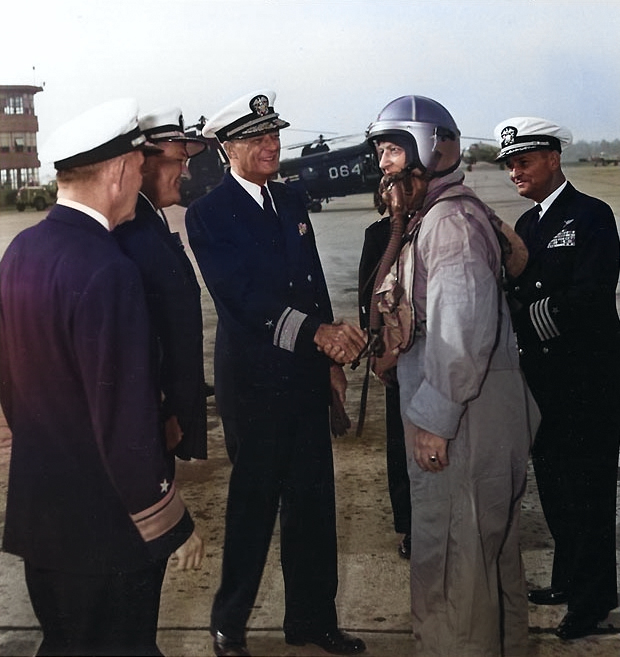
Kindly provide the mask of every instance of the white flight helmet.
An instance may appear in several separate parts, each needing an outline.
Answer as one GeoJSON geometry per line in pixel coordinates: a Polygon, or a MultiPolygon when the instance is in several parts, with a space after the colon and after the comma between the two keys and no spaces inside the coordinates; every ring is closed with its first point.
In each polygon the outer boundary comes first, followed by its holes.
{"type": "Polygon", "coordinates": [[[410,95],[400,97],[388,103],[380,113],[375,121],[369,125],[365,136],[373,146],[382,141],[393,141],[405,149],[407,156],[407,165],[409,169],[418,168],[431,177],[440,177],[452,172],[459,166],[461,153],[460,144],[460,132],[450,113],[439,103],[429,98],[421,96],[410,95]]]}

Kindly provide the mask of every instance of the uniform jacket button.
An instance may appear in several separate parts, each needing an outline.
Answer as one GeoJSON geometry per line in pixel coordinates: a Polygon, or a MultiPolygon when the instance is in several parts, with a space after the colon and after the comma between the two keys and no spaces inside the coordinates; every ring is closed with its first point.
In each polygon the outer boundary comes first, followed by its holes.
{"type": "Polygon", "coordinates": [[[545,354],[549,353],[549,349],[547,347],[543,347],[542,352],[545,354]]]}
{"type": "Polygon", "coordinates": [[[539,281],[538,280],[535,284],[535,286],[537,289],[541,289],[542,287],[542,283],[539,281]]]}

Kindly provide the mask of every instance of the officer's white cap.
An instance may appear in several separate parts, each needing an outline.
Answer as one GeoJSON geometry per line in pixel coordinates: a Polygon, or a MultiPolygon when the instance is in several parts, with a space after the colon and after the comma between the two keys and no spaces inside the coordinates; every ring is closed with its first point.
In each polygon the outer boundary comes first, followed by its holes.
{"type": "Polygon", "coordinates": [[[280,119],[273,106],[277,94],[270,90],[260,90],[243,96],[227,106],[207,121],[203,128],[202,135],[208,138],[215,137],[221,142],[236,139],[243,139],[276,131],[289,126],[288,122],[280,119]]]}
{"type": "Polygon", "coordinates": [[[160,142],[181,142],[185,143],[189,157],[193,157],[201,152],[205,149],[207,144],[203,140],[186,136],[184,131],[185,129],[183,117],[181,109],[177,107],[158,108],[157,109],[139,118],[139,127],[149,141],[156,144],[160,142]]]}
{"type": "Polygon", "coordinates": [[[40,159],[44,162],[52,162],[57,171],[93,164],[114,158],[137,149],[155,148],[146,139],[138,125],[138,105],[135,99],[125,98],[106,102],[87,111],[62,125],[52,133],[40,152],[40,159]]]}
{"type": "Polygon", "coordinates": [[[502,161],[514,155],[530,151],[541,150],[554,150],[561,152],[563,146],[569,145],[572,141],[572,134],[568,129],[546,119],[535,117],[513,117],[501,122],[495,127],[494,135],[500,146],[500,150],[495,161],[502,161]]]}

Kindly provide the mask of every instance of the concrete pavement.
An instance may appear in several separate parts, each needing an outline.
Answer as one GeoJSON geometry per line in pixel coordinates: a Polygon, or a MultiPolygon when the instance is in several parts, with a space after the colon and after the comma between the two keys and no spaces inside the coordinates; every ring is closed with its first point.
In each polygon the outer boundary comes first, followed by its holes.
{"type": "MultiPolygon", "coordinates": [[[[382,386],[374,380],[371,384],[364,435],[358,440],[353,433],[333,441],[337,488],[340,583],[337,601],[341,627],[365,638],[369,657],[413,655],[409,609],[408,564],[396,554],[399,537],[393,532],[385,466],[382,386]]],[[[230,466],[224,451],[221,425],[211,397],[208,402],[210,459],[204,462],[179,462],[177,477],[185,500],[206,542],[206,557],[201,572],[178,573],[169,568],[164,585],[160,618],[159,646],[167,656],[186,657],[212,654],[208,623],[211,601],[219,582],[224,511],[230,466]]],[[[356,321],[357,267],[365,227],[378,217],[369,195],[333,200],[322,213],[311,216],[337,317],[356,321]]],[[[34,655],[41,637],[25,589],[21,559],[0,552],[0,657],[34,655]]],[[[277,531],[249,626],[248,641],[252,655],[325,655],[315,646],[295,647],[285,645],[282,634],[283,592],[277,531]]],[[[562,643],[552,632],[565,612],[565,606],[547,608],[530,606],[529,657],[545,657],[553,655],[607,657],[620,654],[620,609],[614,610],[604,624],[615,627],[599,635],[562,643]]],[[[532,475],[522,509],[522,547],[528,582],[532,587],[549,584],[552,549],[532,475]]],[[[492,166],[480,165],[465,180],[510,224],[531,204],[519,198],[505,173],[492,166]]],[[[620,172],[615,168],[574,167],[565,171],[578,188],[607,200],[620,217],[620,172]]],[[[17,230],[44,217],[44,213],[0,213],[0,248],[2,252],[17,230]]],[[[0,418],[0,522],[4,520],[10,438],[6,424],[0,418]]],[[[212,381],[212,354],[215,320],[212,302],[203,289],[205,328],[205,361],[208,379],[212,381]]],[[[355,426],[362,379],[361,370],[348,373],[350,383],[347,407],[355,426]]],[[[182,207],[166,212],[175,230],[184,233],[182,207]]]]}

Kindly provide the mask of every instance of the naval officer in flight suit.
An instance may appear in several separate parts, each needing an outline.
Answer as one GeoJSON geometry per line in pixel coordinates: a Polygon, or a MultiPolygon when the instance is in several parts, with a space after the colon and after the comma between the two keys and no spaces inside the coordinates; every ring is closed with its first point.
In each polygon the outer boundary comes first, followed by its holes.
{"type": "Polygon", "coordinates": [[[289,125],[273,110],[274,92],[260,91],[241,98],[219,112],[204,127],[203,136],[216,136],[226,151],[232,167],[218,187],[188,207],[186,222],[190,244],[218,313],[215,359],[216,398],[223,422],[226,444],[233,466],[230,478],[221,584],[212,606],[211,627],[216,655],[248,655],[244,631],[256,597],[276,519],[280,508],[281,557],[285,586],[284,636],[289,644],[314,643],[335,654],[361,653],[365,643],[338,630],[336,617],[337,561],[333,465],[329,422],[330,382],[343,399],[346,382],[340,364],[353,361],[366,342],[360,329],[344,323],[334,324],[331,306],[310,220],[301,198],[293,189],[270,180],[278,172],[280,148],[279,130],[289,125]]]}
{"type": "Polygon", "coordinates": [[[519,218],[515,228],[526,244],[530,255],[527,267],[509,290],[517,308],[513,318],[519,344],[521,365],[543,417],[531,452],[542,506],[555,546],[551,583],[547,588],[529,591],[529,600],[536,604],[568,604],[568,612],[555,632],[564,640],[589,635],[617,604],[615,536],[617,468],[620,433],[620,324],[617,313],[615,292],[619,274],[620,248],[614,215],[607,203],[579,192],[567,181],[561,167],[561,148],[571,142],[571,132],[553,122],[535,117],[515,117],[498,124],[494,133],[501,147],[497,160],[505,162],[520,195],[537,203],[519,218]]]}

